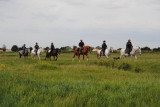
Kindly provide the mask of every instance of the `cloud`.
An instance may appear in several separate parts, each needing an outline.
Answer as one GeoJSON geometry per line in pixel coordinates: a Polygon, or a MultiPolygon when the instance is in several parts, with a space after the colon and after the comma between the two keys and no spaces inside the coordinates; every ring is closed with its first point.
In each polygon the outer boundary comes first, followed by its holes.
{"type": "Polygon", "coordinates": [[[0,0],[0,37],[4,39],[0,39],[0,45],[6,44],[10,47],[14,44],[22,45],[24,43],[28,44],[33,46],[35,42],[39,42],[44,47],[49,45],[53,41],[59,47],[67,45],[71,45],[70,46],[78,44],[79,39],[84,39],[87,44],[95,46],[100,45],[103,40],[107,40],[110,45],[115,45],[112,47],[124,47],[126,40],[131,37],[136,44],[134,45],[143,45],[140,43],[144,42],[143,46],[146,45],[157,47],[160,45],[157,41],[159,41],[160,29],[160,0],[116,0],[118,1],[112,0],[40,0],[0,0]],[[149,44],[153,43],[154,45],[149,44]]]}

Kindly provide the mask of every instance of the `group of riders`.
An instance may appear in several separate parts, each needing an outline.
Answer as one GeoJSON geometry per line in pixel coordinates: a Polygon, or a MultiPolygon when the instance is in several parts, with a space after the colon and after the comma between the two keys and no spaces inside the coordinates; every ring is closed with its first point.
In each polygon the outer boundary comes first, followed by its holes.
{"type": "MultiPolygon", "coordinates": [[[[130,53],[132,50],[132,46],[133,48],[130,38],[126,44],[126,52],[130,57],[130,53]]],[[[105,40],[104,40],[102,46],[102,50],[101,52],[104,56],[105,54],[105,50],[107,49],[107,45],[105,40]]],[[[80,40],[79,47],[81,53],[82,53],[82,49],[83,50],[85,45],[83,41],[84,40],[80,40]]]]}
{"type": "MultiPolygon", "coordinates": [[[[132,50],[132,46],[133,48],[130,38],[126,44],[126,52],[130,57],[130,53],[132,50]]],[[[83,51],[85,45],[83,41],[84,40],[80,40],[79,44],[79,48],[77,48],[77,50],[78,52],[80,49],[80,53],[82,53],[82,49],[83,51]]],[[[103,41],[102,48],[102,53],[104,56],[105,53],[105,49],[106,51],[107,47],[106,41],[103,41]]],[[[34,47],[35,49],[35,50],[36,55],[39,48],[39,46],[37,42],[36,43],[34,47]]],[[[50,49],[51,49],[50,53],[52,53],[55,48],[54,44],[53,43],[52,41],[51,45],[50,49]]],[[[26,49],[26,45],[25,44],[22,46],[23,54],[25,54],[26,49]]]]}

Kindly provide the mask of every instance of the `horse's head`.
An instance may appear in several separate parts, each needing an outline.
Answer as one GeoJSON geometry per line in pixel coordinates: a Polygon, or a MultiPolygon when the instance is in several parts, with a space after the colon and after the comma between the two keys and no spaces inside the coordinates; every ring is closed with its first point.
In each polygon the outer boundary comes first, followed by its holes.
{"type": "Polygon", "coordinates": [[[61,53],[61,49],[57,48],[56,49],[58,54],[60,55],[61,53]]]}
{"type": "Polygon", "coordinates": [[[113,49],[114,51],[113,47],[110,47],[111,52],[113,53],[113,49]]]}
{"type": "Polygon", "coordinates": [[[113,52],[113,47],[108,47],[108,50],[112,52],[113,52]]]}
{"type": "Polygon", "coordinates": [[[136,52],[140,54],[141,56],[141,48],[138,46],[136,46],[132,48],[132,51],[136,53],[136,52]]]}
{"type": "Polygon", "coordinates": [[[89,46],[85,46],[87,50],[87,51],[91,53],[92,52],[92,48],[89,46]]]}
{"type": "Polygon", "coordinates": [[[141,48],[139,47],[138,51],[141,56],[141,48]]]}
{"type": "Polygon", "coordinates": [[[39,53],[43,53],[44,51],[44,49],[42,48],[37,49],[41,52],[39,53]]]}

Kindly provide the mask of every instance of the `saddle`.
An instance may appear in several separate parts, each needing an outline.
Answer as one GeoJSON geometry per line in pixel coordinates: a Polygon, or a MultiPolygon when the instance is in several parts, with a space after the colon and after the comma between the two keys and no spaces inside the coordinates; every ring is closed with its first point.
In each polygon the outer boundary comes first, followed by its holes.
{"type": "Polygon", "coordinates": [[[130,54],[130,53],[132,50],[132,48],[128,48],[125,50],[125,54],[130,54]]]}
{"type": "Polygon", "coordinates": [[[105,50],[104,53],[101,49],[101,52],[100,52],[102,56],[105,56],[105,50]]]}
{"type": "Polygon", "coordinates": [[[77,48],[77,52],[80,52],[81,55],[84,48],[79,48],[81,47],[77,48]]]}

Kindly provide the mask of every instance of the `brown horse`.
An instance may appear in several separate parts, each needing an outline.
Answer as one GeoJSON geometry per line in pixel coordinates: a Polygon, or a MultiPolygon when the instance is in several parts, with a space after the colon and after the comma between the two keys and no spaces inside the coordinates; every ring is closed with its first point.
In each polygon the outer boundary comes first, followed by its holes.
{"type": "Polygon", "coordinates": [[[92,50],[90,46],[84,46],[84,49],[82,50],[82,54],[79,48],[75,48],[73,59],[73,62],[76,55],[77,57],[78,55],[78,59],[80,63],[80,55],[83,55],[83,61],[84,59],[85,54],[87,57],[87,62],[89,57],[88,56],[88,52],[91,52],[92,50]]]}
{"type": "Polygon", "coordinates": [[[56,60],[59,58],[58,57],[58,53],[60,56],[61,50],[57,48],[53,50],[52,53],[48,50],[46,53],[46,56],[45,61],[46,59],[46,58],[50,58],[50,62],[51,60],[51,56],[53,56],[55,61],[56,60]],[[54,58],[56,57],[56,59],[54,58]]]}

